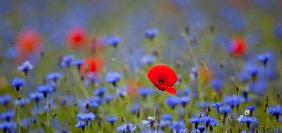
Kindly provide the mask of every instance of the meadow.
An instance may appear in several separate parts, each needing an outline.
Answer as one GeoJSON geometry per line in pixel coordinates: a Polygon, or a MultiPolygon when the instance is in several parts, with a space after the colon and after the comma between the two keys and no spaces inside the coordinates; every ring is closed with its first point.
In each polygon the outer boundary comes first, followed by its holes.
{"type": "Polygon", "coordinates": [[[79,0],[51,1],[37,0],[0,0],[0,132],[7,133],[144,133],[265,133],[280,133],[282,126],[282,84],[281,80],[282,66],[282,2],[278,0],[162,0],[79,0]]]}

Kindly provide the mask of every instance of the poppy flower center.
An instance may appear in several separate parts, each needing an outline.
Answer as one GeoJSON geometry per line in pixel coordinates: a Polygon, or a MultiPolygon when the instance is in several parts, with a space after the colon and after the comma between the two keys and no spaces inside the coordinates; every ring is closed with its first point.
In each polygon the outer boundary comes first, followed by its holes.
{"type": "Polygon", "coordinates": [[[161,86],[164,82],[164,80],[163,79],[159,79],[158,82],[161,86]]]}

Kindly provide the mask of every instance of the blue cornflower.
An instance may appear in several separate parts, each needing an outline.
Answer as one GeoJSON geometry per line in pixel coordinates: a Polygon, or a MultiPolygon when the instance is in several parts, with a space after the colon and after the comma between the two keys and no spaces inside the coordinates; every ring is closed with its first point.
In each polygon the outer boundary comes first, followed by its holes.
{"type": "Polygon", "coordinates": [[[16,78],[12,80],[11,79],[11,84],[14,89],[18,92],[21,90],[19,89],[23,89],[22,88],[25,84],[25,79],[20,78],[16,78]]]}
{"type": "Polygon", "coordinates": [[[141,58],[141,63],[144,65],[151,65],[155,63],[156,61],[156,57],[152,55],[148,54],[150,55],[146,55],[141,58]]]}
{"type": "Polygon", "coordinates": [[[32,127],[32,124],[36,124],[37,122],[36,118],[30,117],[32,118],[26,118],[22,120],[21,119],[20,125],[23,127],[28,128],[32,127]]]}
{"type": "Polygon", "coordinates": [[[140,113],[141,107],[140,103],[135,103],[131,108],[131,110],[130,110],[132,114],[136,114],[140,113]]]}
{"type": "Polygon", "coordinates": [[[61,59],[60,63],[61,67],[65,68],[66,67],[71,67],[73,65],[74,57],[73,55],[65,55],[67,56],[63,56],[61,59]]]}
{"type": "Polygon", "coordinates": [[[84,62],[84,60],[75,60],[74,62],[73,60],[73,65],[77,67],[77,68],[79,71],[84,62]]]}
{"type": "Polygon", "coordinates": [[[249,129],[250,127],[251,126],[258,126],[258,122],[257,118],[253,117],[241,116],[238,118],[239,123],[242,124],[246,124],[249,129]]]}
{"type": "Polygon", "coordinates": [[[185,107],[190,101],[191,100],[190,97],[186,96],[182,96],[184,97],[180,97],[180,102],[183,107],[185,107]]]}
{"type": "Polygon", "coordinates": [[[83,121],[89,123],[95,119],[96,115],[95,114],[90,112],[91,113],[80,113],[77,115],[78,121],[83,121]]]}
{"type": "Polygon", "coordinates": [[[42,100],[44,99],[44,97],[43,93],[39,92],[34,92],[29,94],[31,95],[29,96],[31,100],[33,100],[37,103],[42,100]]]}
{"type": "Polygon", "coordinates": [[[244,98],[241,96],[234,95],[232,96],[225,96],[224,99],[224,103],[225,103],[231,106],[232,110],[234,107],[237,107],[244,102],[244,98]]]}
{"type": "Polygon", "coordinates": [[[240,73],[238,78],[239,78],[240,81],[246,82],[250,80],[254,80],[257,79],[257,78],[261,72],[261,69],[257,66],[253,64],[249,63],[247,65],[246,63],[244,70],[240,73]]]}
{"type": "Polygon", "coordinates": [[[271,115],[276,117],[277,121],[278,121],[280,115],[282,115],[282,106],[278,105],[274,106],[272,106],[268,108],[268,113],[271,115]]]}
{"type": "Polygon", "coordinates": [[[187,129],[185,125],[184,121],[174,121],[171,126],[171,130],[172,129],[174,133],[183,133],[187,132],[187,129]]]}
{"type": "Polygon", "coordinates": [[[13,98],[8,94],[0,96],[0,105],[4,105],[5,106],[9,104],[12,100],[13,98]]]}
{"type": "Polygon", "coordinates": [[[211,126],[217,126],[218,124],[217,120],[215,118],[208,116],[204,116],[200,118],[201,123],[205,124],[206,127],[211,126]]]}
{"type": "Polygon", "coordinates": [[[220,107],[219,108],[219,112],[221,113],[225,116],[226,116],[232,112],[232,108],[229,106],[225,105],[220,107]]]}
{"type": "Polygon", "coordinates": [[[199,133],[202,133],[207,129],[203,126],[199,126],[197,129],[201,132],[199,133]]]}
{"type": "Polygon", "coordinates": [[[250,115],[251,117],[253,113],[256,109],[256,106],[250,106],[246,107],[247,108],[245,109],[250,111],[250,115]]]}
{"type": "Polygon", "coordinates": [[[105,87],[102,87],[102,88],[94,90],[94,94],[99,97],[103,97],[105,95],[106,91],[107,91],[105,87]]]}
{"type": "Polygon", "coordinates": [[[126,123],[128,124],[124,124],[118,127],[117,128],[117,132],[120,133],[134,133],[134,132],[136,129],[136,125],[132,123],[126,123]]]}
{"type": "Polygon", "coordinates": [[[55,73],[51,73],[47,75],[47,79],[53,83],[55,83],[56,84],[58,80],[63,78],[63,74],[58,72],[53,72],[55,73]]]}
{"type": "Polygon", "coordinates": [[[105,101],[106,103],[110,103],[114,98],[113,95],[109,94],[105,96],[105,101]]]}
{"type": "Polygon", "coordinates": [[[153,91],[154,93],[153,89],[149,88],[140,88],[138,91],[139,95],[140,95],[144,98],[148,97],[149,96],[153,95],[153,91]]]}
{"type": "Polygon", "coordinates": [[[29,72],[29,71],[33,69],[34,67],[29,61],[25,61],[24,63],[17,67],[17,70],[23,72],[26,76],[29,72]]]}
{"type": "Polygon", "coordinates": [[[122,39],[120,37],[116,36],[112,36],[107,38],[107,43],[115,48],[117,48],[117,47],[122,41],[122,39]]]}
{"type": "Polygon", "coordinates": [[[117,86],[116,85],[120,80],[122,76],[120,73],[116,72],[111,72],[107,73],[105,80],[109,83],[113,84],[113,86],[117,86]]]}
{"type": "Polygon", "coordinates": [[[214,79],[211,81],[211,85],[212,89],[213,89],[218,92],[222,91],[222,90],[224,87],[224,81],[221,79],[214,79]]]}
{"type": "Polygon", "coordinates": [[[248,86],[250,91],[257,95],[261,96],[265,95],[266,92],[268,88],[268,81],[264,79],[260,79],[258,80],[253,82],[248,85],[250,86],[248,86]]]}
{"type": "Polygon", "coordinates": [[[46,98],[48,94],[54,91],[54,90],[53,86],[49,85],[40,85],[42,86],[38,86],[37,91],[43,94],[44,97],[46,98]]]}
{"type": "Polygon", "coordinates": [[[167,98],[166,101],[167,105],[171,108],[174,109],[179,103],[180,105],[180,98],[176,96],[171,96],[167,98]]]}
{"type": "Polygon", "coordinates": [[[11,111],[4,112],[0,115],[0,119],[4,121],[7,121],[8,122],[14,119],[15,115],[15,111],[13,110],[9,110],[11,111]]]}
{"type": "Polygon", "coordinates": [[[78,122],[75,126],[75,127],[83,129],[86,127],[86,123],[83,121],[78,121],[78,122]]]}
{"type": "Polygon", "coordinates": [[[115,116],[110,116],[106,118],[107,122],[111,124],[112,125],[117,122],[118,118],[115,116]]]}
{"type": "Polygon", "coordinates": [[[0,123],[0,129],[3,130],[4,133],[15,132],[16,128],[17,128],[17,124],[14,122],[2,122],[4,123],[0,123]]]}
{"type": "Polygon", "coordinates": [[[164,114],[163,116],[162,114],[162,120],[171,122],[173,119],[172,115],[168,114],[164,114]]]}
{"type": "Polygon", "coordinates": [[[159,32],[158,29],[154,28],[153,29],[149,29],[145,31],[145,37],[152,40],[153,39],[157,36],[159,32]]]}
{"type": "Polygon", "coordinates": [[[128,89],[126,88],[121,88],[123,89],[119,89],[118,92],[118,96],[122,98],[124,98],[128,93],[128,89]]]}
{"type": "Polygon", "coordinates": [[[256,59],[260,62],[265,66],[267,65],[270,60],[271,60],[272,56],[270,53],[263,53],[259,55],[258,55],[256,59]]]}
{"type": "Polygon", "coordinates": [[[219,102],[215,102],[217,103],[213,103],[212,106],[213,107],[217,110],[217,113],[219,113],[219,106],[220,108],[223,104],[219,102]]]}
{"type": "Polygon", "coordinates": [[[30,103],[30,99],[26,98],[20,98],[22,99],[17,99],[14,104],[18,106],[24,107],[25,106],[29,104],[30,103]]]}
{"type": "Polygon", "coordinates": [[[201,121],[202,120],[198,117],[194,117],[190,119],[190,123],[194,124],[195,128],[197,129],[199,124],[201,121]]]}

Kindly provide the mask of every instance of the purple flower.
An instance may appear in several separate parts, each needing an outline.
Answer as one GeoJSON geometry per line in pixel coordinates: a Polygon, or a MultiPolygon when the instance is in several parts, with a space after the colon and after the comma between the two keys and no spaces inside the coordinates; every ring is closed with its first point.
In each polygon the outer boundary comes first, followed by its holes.
{"type": "Polygon", "coordinates": [[[47,79],[53,83],[55,83],[55,85],[58,81],[58,80],[63,78],[63,74],[56,72],[48,74],[47,79]]]}
{"type": "Polygon", "coordinates": [[[149,96],[153,95],[153,91],[154,92],[152,88],[142,88],[138,89],[139,96],[140,95],[144,98],[145,98],[149,96]]]}
{"type": "Polygon", "coordinates": [[[10,121],[14,119],[15,115],[15,111],[13,110],[12,110],[5,112],[1,113],[0,118],[1,120],[9,122],[10,121]]]}
{"type": "Polygon", "coordinates": [[[221,79],[214,79],[211,81],[211,85],[212,89],[213,89],[218,92],[222,91],[224,87],[224,81],[221,79]]]}
{"type": "Polygon", "coordinates": [[[103,88],[98,89],[94,90],[94,94],[99,97],[103,97],[104,96],[106,92],[106,88],[103,87],[103,88]]]}
{"type": "Polygon", "coordinates": [[[231,108],[237,107],[244,102],[244,98],[242,96],[238,96],[235,95],[231,96],[225,96],[224,99],[224,103],[225,103],[231,106],[231,108]]]}
{"type": "Polygon", "coordinates": [[[180,98],[176,96],[170,96],[172,97],[168,97],[166,100],[167,105],[171,108],[173,109],[178,105],[180,104],[180,98]]]}
{"type": "Polygon", "coordinates": [[[0,105],[4,105],[5,106],[9,104],[12,100],[13,98],[8,94],[0,96],[0,105]]]}
{"type": "Polygon", "coordinates": [[[126,123],[128,124],[124,124],[118,127],[116,128],[118,129],[116,129],[118,133],[134,133],[134,132],[136,129],[136,125],[132,123],[126,123]]]}
{"type": "Polygon", "coordinates": [[[158,29],[154,28],[153,29],[149,29],[145,31],[145,37],[151,40],[155,38],[158,34],[159,33],[158,29]]]}
{"type": "Polygon", "coordinates": [[[268,113],[271,115],[276,117],[277,121],[279,120],[279,116],[282,115],[282,106],[278,105],[274,106],[272,106],[268,108],[268,113]]]}
{"type": "Polygon", "coordinates": [[[65,55],[67,56],[63,56],[61,59],[60,63],[61,67],[65,68],[70,67],[73,65],[74,57],[73,55],[65,55]]]}
{"type": "Polygon", "coordinates": [[[118,118],[115,116],[110,116],[106,118],[107,122],[111,124],[112,125],[117,122],[118,118]]]}
{"type": "Polygon", "coordinates": [[[108,42],[106,43],[114,47],[114,48],[118,48],[116,47],[121,43],[122,39],[120,37],[116,36],[110,36],[112,37],[108,37],[106,41],[108,42]]]}
{"type": "Polygon", "coordinates": [[[141,58],[141,63],[144,65],[151,65],[155,63],[156,61],[156,57],[152,55],[146,55],[141,58]]]}
{"type": "Polygon", "coordinates": [[[120,80],[122,76],[120,73],[114,72],[111,72],[107,73],[105,80],[109,83],[113,84],[113,86],[117,86],[116,85],[120,80]]]}

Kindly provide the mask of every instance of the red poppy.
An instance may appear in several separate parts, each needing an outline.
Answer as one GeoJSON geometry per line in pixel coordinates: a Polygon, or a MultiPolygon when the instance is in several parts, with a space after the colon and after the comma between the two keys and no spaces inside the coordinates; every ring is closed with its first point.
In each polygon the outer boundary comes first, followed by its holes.
{"type": "Polygon", "coordinates": [[[166,91],[171,94],[175,95],[176,93],[176,88],[175,90],[174,85],[177,81],[177,76],[173,69],[165,65],[161,64],[162,65],[157,65],[150,69],[150,71],[148,73],[148,77],[153,84],[160,90],[162,91],[166,91]]]}
{"type": "Polygon", "coordinates": [[[89,57],[91,58],[87,58],[84,62],[81,67],[80,72],[82,76],[86,76],[85,75],[90,73],[91,74],[96,74],[101,71],[103,62],[102,61],[101,59],[94,57],[89,57]]]}
{"type": "Polygon", "coordinates": [[[71,46],[71,48],[79,48],[83,46],[86,42],[86,32],[84,28],[80,27],[76,27],[76,28],[71,29],[68,35],[68,40],[71,46]]]}
{"type": "Polygon", "coordinates": [[[232,48],[231,50],[232,54],[236,56],[236,57],[240,57],[245,55],[247,51],[247,44],[245,40],[240,38],[233,40],[232,43],[232,48]]]}
{"type": "Polygon", "coordinates": [[[32,30],[29,30],[21,32],[17,38],[17,50],[19,53],[19,60],[24,60],[30,55],[34,53],[38,52],[38,51],[40,47],[41,42],[41,38],[38,32],[32,30]]]}

